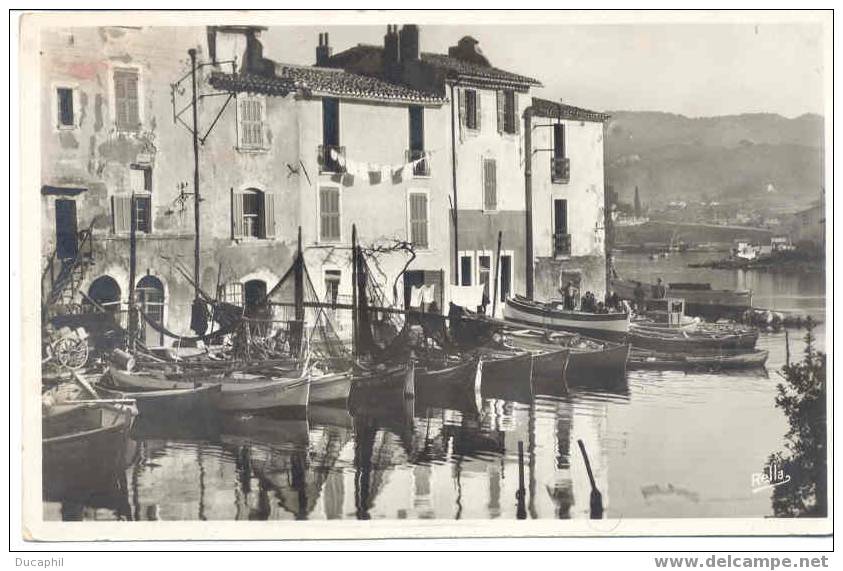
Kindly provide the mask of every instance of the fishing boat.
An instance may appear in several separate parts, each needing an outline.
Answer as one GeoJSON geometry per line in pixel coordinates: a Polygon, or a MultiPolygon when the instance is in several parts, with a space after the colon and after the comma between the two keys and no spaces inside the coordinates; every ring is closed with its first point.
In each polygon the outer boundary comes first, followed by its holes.
{"type": "Polygon", "coordinates": [[[679,355],[637,350],[633,350],[630,354],[629,361],[629,367],[635,369],[660,369],[677,370],[698,369],[711,370],[760,368],[764,366],[768,357],[768,351],[764,350],[710,355],[679,355]]]}
{"type": "Polygon", "coordinates": [[[216,402],[221,392],[221,384],[200,384],[192,388],[141,391],[133,391],[110,386],[102,382],[97,384],[96,390],[102,396],[109,399],[130,399],[135,401],[140,416],[170,417],[174,418],[197,415],[204,415],[213,410],[216,402]]]}
{"type": "Polygon", "coordinates": [[[625,312],[605,313],[593,313],[581,311],[564,309],[561,300],[552,300],[548,303],[529,300],[521,296],[507,299],[503,313],[505,321],[546,329],[563,330],[599,336],[623,335],[628,332],[630,320],[629,314],[625,312]]]}
{"type": "Polygon", "coordinates": [[[757,330],[744,327],[711,327],[701,326],[693,328],[675,328],[655,327],[642,324],[633,324],[628,335],[628,340],[633,347],[666,353],[707,353],[742,350],[746,351],[754,349],[759,335],[757,330]]]}
{"type": "Polygon", "coordinates": [[[480,390],[481,376],[479,368],[479,359],[475,357],[462,359],[455,362],[447,360],[443,363],[421,362],[415,369],[415,387],[417,392],[422,388],[437,388],[441,390],[464,390],[471,391],[480,390]]]}
{"type": "MultiPolygon", "coordinates": [[[[686,303],[686,310],[688,315],[716,319],[721,317],[738,316],[752,307],[752,290],[739,290],[715,289],[708,283],[669,283],[667,293],[671,297],[683,298],[686,303]]],[[[640,282],[616,278],[611,281],[612,290],[623,299],[635,301],[635,290],[640,282]]],[[[648,302],[654,299],[654,285],[644,283],[645,301],[648,302]]]]}
{"type": "Polygon", "coordinates": [[[311,382],[309,402],[313,404],[340,403],[345,403],[350,395],[353,375],[349,372],[337,372],[311,376],[311,382]]]}
{"type": "MultiPolygon", "coordinates": [[[[215,381],[221,386],[221,390],[213,399],[215,407],[219,410],[257,410],[279,408],[307,407],[310,389],[310,375],[288,377],[269,377],[244,373],[233,373],[215,381]]],[[[181,380],[176,376],[169,376],[156,372],[127,372],[111,367],[107,373],[115,386],[135,390],[195,389],[194,382],[187,380],[181,380]]]]}
{"type": "Polygon", "coordinates": [[[126,444],[136,413],[134,406],[92,401],[69,402],[49,402],[42,407],[42,459],[44,472],[74,473],[83,472],[93,463],[103,466],[114,462],[116,468],[122,465],[126,444]]]}
{"type": "Polygon", "coordinates": [[[568,352],[565,370],[565,378],[568,383],[604,386],[624,378],[630,345],[588,338],[581,335],[531,329],[509,330],[508,335],[512,343],[523,348],[554,346],[563,346],[568,352]]]}

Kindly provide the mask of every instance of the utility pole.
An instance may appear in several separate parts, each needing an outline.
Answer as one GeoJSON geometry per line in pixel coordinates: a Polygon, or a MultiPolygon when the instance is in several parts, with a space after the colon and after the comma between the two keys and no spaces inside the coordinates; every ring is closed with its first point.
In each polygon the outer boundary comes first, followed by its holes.
{"type": "Polygon", "coordinates": [[[196,74],[196,50],[192,48],[188,51],[191,61],[192,101],[192,113],[193,125],[192,129],[194,161],[194,186],[193,190],[194,204],[194,219],[195,229],[194,252],[194,279],[195,299],[199,299],[200,294],[199,289],[200,272],[199,268],[200,252],[200,203],[199,180],[199,146],[198,123],[197,93],[196,74]]]}

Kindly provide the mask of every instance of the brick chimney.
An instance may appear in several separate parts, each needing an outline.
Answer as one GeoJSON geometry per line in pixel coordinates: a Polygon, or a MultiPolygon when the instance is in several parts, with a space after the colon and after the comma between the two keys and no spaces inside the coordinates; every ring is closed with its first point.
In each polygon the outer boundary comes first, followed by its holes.
{"type": "Polygon", "coordinates": [[[401,70],[399,46],[399,37],[397,25],[388,25],[386,34],[384,38],[383,65],[383,72],[386,79],[396,81],[400,78],[401,70]]]}
{"type": "Polygon", "coordinates": [[[322,67],[327,66],[330,58],[332,55],[332,49],[329,45],[329,40],[328,33],[319,33],[319,43],[316,49],[316,65],[322,67]]]}
{"type": "Polygon", "coordinates": [[[402,65],[408,62],[418,61],[420,57],[419,36],[419,26],[412,24],[403,25],[399,35],[400,50],[400,60],[402,65]]]}

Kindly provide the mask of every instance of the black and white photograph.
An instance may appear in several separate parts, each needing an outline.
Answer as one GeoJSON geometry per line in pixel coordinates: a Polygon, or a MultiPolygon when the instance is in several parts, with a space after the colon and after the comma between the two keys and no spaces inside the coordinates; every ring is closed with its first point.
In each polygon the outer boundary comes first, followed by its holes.
{"type": "Polygon", "coordinates": [[[422,536],[831,534],[830,428],[831,252],[831,12],[527,12],[460,11],[280,12],[57,12],[23,14],[20,33],[22,186],[10,190],[21,195],[23,378],[16,380],[23,397],[23,524],[28,540],[375,538],[422,536]]]}

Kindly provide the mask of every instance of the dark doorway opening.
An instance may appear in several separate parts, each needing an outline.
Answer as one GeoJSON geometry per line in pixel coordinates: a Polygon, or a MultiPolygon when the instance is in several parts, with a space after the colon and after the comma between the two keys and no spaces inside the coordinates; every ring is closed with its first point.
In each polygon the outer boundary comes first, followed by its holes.
{"type": "Polygon", "coordinates": [[[115,280],[109,276],[101,276],[92,282],[89,288],[88,293],[89,298],[109,312],[115,313],[120,310],[121,296],[121,291],[119,286],[115,280]]]}
{"type": "Polygon", "coordinates": [[[75,258],[78,252],[78,237],[76,203],[74,200],[62,199],[56,199],[55,204],[56,248],[56,254],[58,258],[63,261],[71,260],[75,258]]]}
{"type": "MultiPolygon", "coordinates": [[[[164,309],[165,301],[163,284],[156,276],[146,275],[139,281],[135,290],[138,304],[147,317],[155,323],[163,327],[164,323],[164,309]]],[[[164,336],[143,319],[143,326],[140,332],[143,343],[149,347],[164,346],[164,336]]]]}

